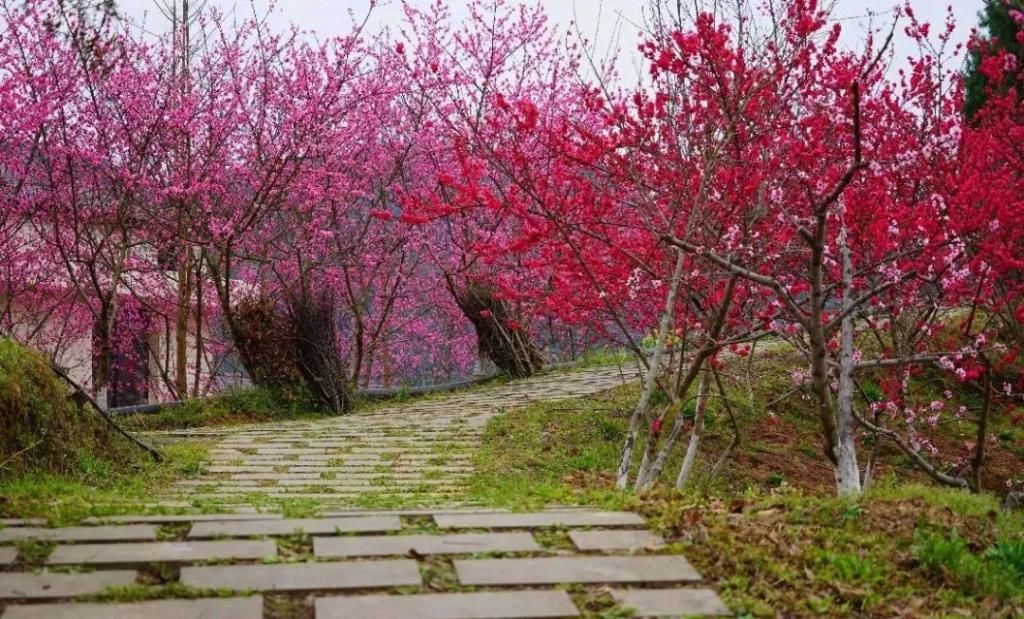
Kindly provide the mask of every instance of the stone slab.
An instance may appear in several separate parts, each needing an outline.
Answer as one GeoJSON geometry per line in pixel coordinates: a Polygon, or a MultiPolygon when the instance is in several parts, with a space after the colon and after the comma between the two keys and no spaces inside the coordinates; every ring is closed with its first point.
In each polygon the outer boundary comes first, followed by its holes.
{"type": "Polygon", "coordinates": [[[135,571],[99,571],[90,573],[69,574],[0,573],[0,599],[28,599],[67,598],[100,593],[109,586],[127,585],[135,582],[137,574],[135,571]]]}
{"type": "Polygon", "coordinates": [[[658,548],[664,545],[663,538],[646,530],[592,530],[590,531],[570,531],[568,534],[577,549],[584,551],[640,550],[650,548],[658,548]]]}
{"type": "Polygon", "coordinates": [[[0,566],[13,564],[18,556],[18,549],[11,547],[0,547],[0,566]]]}
{"type": "Polygon", "coordinates": [[[181,569],[180,581],[187,586],[237,590],[286,591],[374,588],[412,585],[417,586],[422,583],[415,560],[381,560],[328,563],[315,563],[268,565],[186,567],[181,569]]]}
{"type": "Polygon", "coordinates": [[[512,619],[577,617],[579,613],[568,594],[563,591],[516,591],[512,592],[494,592],[414,595],[400,596],[379,595],[320,598],[316,600],[316,619],[512,619]]]}
{"type": "Polygon", "coordinates": [[[612,590],[612,596],[621,607],[632,609],[637,617],[651,617],[729,616],[733,615],[714,591],[707,589],[646,589],[644,590],[612,590]]]}
{"type": "Polygon", "coordinates": [[[138,525],[92,526],[57,528],[23,527],[0,529],[0,543],[20,540],[33,539],[61,542],[101,542],[124,541],[144,541],[155,540],[157,536],[157,530],[155,526],[146,524],[138,525]]]}
{"type": "Polygon", "coordinates": [[[226,541],[172,542],[74,545],[56,547],[48,560],[49,565],[79,564],[84,565],[121,565],[159,563],[190,563],[204,561],[229,559],[234,560],[257,560],[277,554],[276,544],[271,540],[232,540],[226,541]]]}
{"type": "Polygon", "coordinates": [[[2,619],[206,619],[261,619],[263,615],[263,600],[259,596],[248,598],[180,600],[170,600],[122,604],[51,604],[24,606],[9,606],[2,619]]]}
{"type": "Polygon", "coordinates": [[[159,524],[169,524],[187,522],[224,521],[276,520],[284,519],[281,514],[261,513],[250,513],[248,514],[232,514],[154,515],[95,517],[88,518],[83,522],[87,524],[97,524],[108,523],[115,524],[136,523],[159,524]]]}
{"type": "Polygon", "coordinates": [[[644,522],[643,518],[636,514],[628,512],[603,512],[572,511],[564,512],[513,513],[501,514],[438,514],[433,518],[440,528],[526,528],[563,526],[567,527],[578,526],[642,526],[644,522]]]}
{"type": "Polygon", "coordinates": [[[205,522],[194,524],[187,537],[194,538],[207,538],[223,536],[242,537],[264,535],[290,535],[301,531],[309,535],[326,534],[333,534],[337,532],[383,532],[399,530],[402,524],[397,516],[362,516],[360,517],[312,519],[295,519],[256,521],[205,522]]]}
{"type": "Polygon", "coordinates": [[[530,533],[485,533],[480,534],[427,535],[369,536],[337,537],[322,537],[313,539],[315,555],[323,557],[342,557],[403,555],[411,549],[420,554],[466,554],[484,552],[524,552],[542,550],[530,533]]]}
{"type": "Polygon", "coordinates": [[[459,560],[454,561],[460,583],[467,585],[550,585],[568,583],[619,583],[690,582],[699,581],[701,577],[685,558],[677,556],[588,556],[584,557],[567,557],[512,559],[459,560]]]}

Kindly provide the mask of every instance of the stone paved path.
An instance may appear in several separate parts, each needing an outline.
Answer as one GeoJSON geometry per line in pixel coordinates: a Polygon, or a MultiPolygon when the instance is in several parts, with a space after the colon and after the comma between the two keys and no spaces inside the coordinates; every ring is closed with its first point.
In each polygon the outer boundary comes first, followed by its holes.
{"type": "Polygon", "coordinates": [[[633,513],[567,509],[528,514],[468,510],[439,512],[353,512],[337,518],[289,520],[279,514],[231,515],[121,517],[104,523],[47,531],[31,526],[10,526],[0,547],[14,562],[0,568],[0,619],[224,619],[494,619],[615,616],[656,617],[718,616],[730,614],[715,593],[701,584],[701,576],[682,556],[667,554],[661,538],[645,529],[643,518],[633,513]],[[13,541],[33,539],[60,540],[53,546],[10,546],[13,541]],[[146,597],[178,598],[136,602],[146,591],[146,597]],[[617,604],[616,615],[606,614],[617,604]]]}
{"type": "Polygon", "coordinates": [[[162,440],[199,436],[216,442],[202,473],[179,482],[159,498],[162,505],[215,508],[215,514],[122,516],[88,519],[77,526],[53,529],[38,521],[0,520],[0,619],[501,619],[628,616],[673,617],[729,615],[729,611],[692,566],[647,527],[636,513],[567,508],[531,513],[460,507],[473,453],[486,422],[499,411],[538,400],[561,400],[594,394],[627,381],[616,367],[548,374],[529,380],[383,408],[340,419],[164,434],[162,440]],[[318,518],[292,519],[272,509],[289,505],[288,499],[307,499],[317,507],[318,518]],[[366,499],[402,505],[401,511],[355,509],[366,499]]]}
{"type": "Polygon", "coordinates": [[[234,506],[266,505],[280,499],[306,499],[328,507],[427,506],[454,506],[463,504],[464,481],[472,472],[471,458],[487,421],[502,409],[518,407],[537,401],[558,401],[597,393],[622,384],[631,377],[615,366],[548,373],[531,379],[454,393],[417,402],[380,407],[366,413],[320,421],[281,423],[222,430],[202,430],[157,434],[157,439],[204,438],[217,441],[201,474],[180,481],[161,498],[162,504],[186,507],[198,502],[234,506]]]}

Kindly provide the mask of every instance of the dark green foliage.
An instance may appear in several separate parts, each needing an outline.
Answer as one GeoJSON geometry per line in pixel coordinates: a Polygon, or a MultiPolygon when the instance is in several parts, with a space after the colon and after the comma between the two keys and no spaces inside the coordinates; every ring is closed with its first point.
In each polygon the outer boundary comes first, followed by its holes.
{"type": "Polygon", "coordinates": [[[106,476],[113,469],[133,461],[134,450],[125,439],[113,432],[96,411],[81,408],[72,401],[68,390],[43,356],[7,339],[0,338],[0,478],[25,471],[101,476],[106,476]]]}
{"type": "MultiPolygon", "coordinates": [[[[1016,37],[1021,28],[1010,15],[1011,10],[1024,11],[1024,0],[986,0],[985,6],[979,16],[979,27],[989,51],[1006,50],[1018,59],[1018,66],[1024,66],[1024,48],[1016,37]]],[[[987,78],[981,73],[980,68],[983,56],[983,48],[970,52],[966,74],[966,96],[964,113],[967,118],[973,119],[986,102],[991,87],[998,92],[1005,92],[1009,89],[1017,86],[1015,79],[1009,78],[1002,84],[989,84],[987,78]]]]}
{"type": "Polygon", "coordinates": [[[330,411],[322,407],[302,384],[288,389],[267,387],[232,388],[209,398],[190,400],[179,406],[166,408],[157,414],[135,415],[123,420],[127,427],[139,430],[158,430],[225,425],[303,418],[328,415],[330,411]]]}
{"type": "Polygon", "coordinates": [[[967,593],[981,597],[991,596],[1005,601],[1018,600],[1024,595],[1024,571],[1021,571],[1024,560],[1024,545],[1019,541],[1001,541],[980,554],[972,551],[971,545],[955,530],[950,533],[945,532],[924,534],[919,532],[913,551],[923,568],[935,576],[967,593]]]}

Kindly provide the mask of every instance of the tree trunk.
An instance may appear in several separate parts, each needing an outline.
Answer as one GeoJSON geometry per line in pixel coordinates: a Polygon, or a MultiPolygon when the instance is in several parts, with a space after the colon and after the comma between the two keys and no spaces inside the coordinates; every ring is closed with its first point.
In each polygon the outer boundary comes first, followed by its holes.
{"type": "Polygon", "coordinates": [[[491,359],[498,368],[515,378],[526,378],[539,372],[543,366],[543,358],[531,340],[525,326],[513,327],[511,323],[516,322],[513,309],[510,304],[496,297],[495,291],[486,284],[478,282],[470,282],[460,289],[455,286],[453,281],[449,278],[449,288],[462,312],[473,325],[477,335],[479,348],[491,359]]]}
{"type": "Polygon", "coordinates": [[[617,475],[617,488],[626,489],[629,484],[629,471],[633,456],[633,452],[642,422],[646,417],[649,408],[651,396],[657,384],[657,379],[668,333],[672,324],[676,300],[682,277],[682,273],[685,262],[685,255],[681,252],[677,252],[677,258],[660,325],[651,361],[640,398],[631,415],[629,428],[621,454],[617,475]]]}
{"type": "MultiPolygon", "coordinates": [[[[676,387],[678,398],[683,398],[700,375],[702,384],[706,389],[705,376],[701,372],[707,360],[714,352],[726,321],[738,278],[734,276],[729,280],[720,305],[713,318],[704,344],[696,353],[684,376],[676,387]]],[[[681,436],[685,419],[680,412],[676,419],[671,432],[663,443],[657,457],[653,456],[656,446],[656,437],[650,437],[644,459],[640,467],[636,484],[637,490],[646,490],[653,486],[657,481],[677,440],[681,436]],[[656,465],[660,461],[660,466],[656,465]]],[[[694,449],[699,445],[699,436],[696,443],[692,440],[690,447],[694,449]]],[[[706,390],[702,396],[698,387],[698,399],[706,398],[706,390]]],[[[684,366],[683,354],[680,354],[680,369],[684,366]]]]}
{"type": "Polygon", "coordinates": [[[987,438],[992,399],[992,369],[986,358],[984,359],[985,373],[983,379],[983,395],[982,408],[979,415],[976,439],[975,450],[971,463],[971,479],[972,491],[976,493],[981,492],[982,488],[981,476],[985,457],[985,442],[987,438]]]}
{"type": "Polygon", "coordinates": [[[855,496],[861,493],[860,471],[857,459],[856,442],[856,422],[853,412],[854,386],[853,376],[854,366],[854,320],[852,315],[853,291],[853,267],[851,253],[847,243],[847,231],[844,225],[839,237],[839,241],[842,263],[843,296],[841,305],[844,316],[841,322],[840,363],[838,387],[838,407],[837,430],[838,441],[835,468],[837,491],[840,496],[855,496]]]}
{"type": "Polygon", "coordinates": [[[178,399],[184,399],[188,396],[187,340],[191,293],[189,280],[191,273],[186,255],[177,270],[178,284],[175,329],[175,389],[178,399]]]}
{"type": "MultiPolygon", "coordinates": [[[[707,376],[705,372],[701,377],[696,398],[694,425],[681,469],[675,483],[676,489],[682,489],[688,481],[694,465],[703,433],[707,394],[707,376]]],[[[664,459],[668,459],[666,453],[664,459]]]]}
{"type": "Polygon", "coordinates": [[[203,265],[201,261],[195,260],[196,270],[195,278],[196,290],[195,329],[195,362],[193,386],[191,394],[193,398],[198,398],[200,394],[200,385],[202,377],[202,371],[204,363],[204,340],[203,336],[204,322],[204,315],[203,306],[204,302],[202,276],[203,265]]]}

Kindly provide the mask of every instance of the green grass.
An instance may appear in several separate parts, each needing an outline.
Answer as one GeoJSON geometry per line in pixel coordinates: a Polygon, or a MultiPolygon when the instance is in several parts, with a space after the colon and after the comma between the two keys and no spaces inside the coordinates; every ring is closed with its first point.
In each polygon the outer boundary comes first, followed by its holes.
{"type": "Polygon", "coordinates": [[[156,495],[176,479],[197,474],[208,451],[208,445],[200,442],[170,444],[162,449],[166,459],[163,463],[148,462],[123,470],[99,465],[91,461],[83,463],[80,471],[70,474],[32,473],[10,476],[0,480],[0,513],[7,517],[44,518],[54,525],[75,523],[86,517],[151,512],[172,512],[176,510],[149,507],[143,508],[144,504],[152,503],[156,495]]]}
{"type": "Polygon", "coordinates": [[[1024,541],[1003,539],[980,551],[972,550],[971,546],[955,529],[951,531],[929,532],[919,531],[912,551],[923,568],[934,578],[955,589],[963,595],[991,597],[1005,603],[1024,599],[1024,541]]]}
{"type": "Polygon", "coordinates": [[[67,384],[54,371],[46,356],[0,336],[0,455],[0,479],[35,471],[66,475],[81,474],[106,475],[114,470],[133,466],[142,456],[139,450],[110,428],[96,411],[89,406],[79,406],[73,399],[67,384]]]}
{"type": "MultiPolygon", "coordinates": [[[[913,481],[907,469],[892,468],[857,502],[834,497],[829,479],[807,469],[821,459],[816,447],[817,429],[800,399],[779,406],[780,426],[764,426],[758,404],[788,389],[786,369],[775,366],[755,383],[753,409],[745,404],[746,386],[729,385],[745,442],[719,478],[710,479],[709,467],[732,434],[721,413],[709,428],[692,484],[684,492],[661,490],[642,496],[615,491],[613,477],[637,388],[624,387],[600,396],[559,403],[539,403],[499,415],[488,423],[467,498],[485,505],[530,510],[549,504],[585,504],[640,511],[669,542],[668,552],[680,552],[690,560],[741,617],[944,616],[1024,617],[1024,514],[1001,512],[995,495],[974,495],[913,481]]],[[[668,480],[679,468],[678,458],[665,467],[668,480]]]]}
{"type": "Polygon", "coordinates": [[[301,390],[294,393],[287,393],[263,387],[231,388],[210,398],[189,400],[179,406],[166,407],[158,413],[133,415],[120,419],[125,426],[136,431],[165,430],[289,420],[323,417],[330,414],[317,404],[307,392],[301,390]]]}
{"type": "Polygon", "coordinates": [[[551,503],[578,504],[606,503],[619,499],[598,476],[616,468],[621,441],[626,433],[628,405],[636,395],[635,389],[624,388],[612,392],[607,396],[552,403],[539,403],[495,417],[486,427],[481,449],[474,456],[476,471],[469,484],[469,499],[489,505],[525,509],[551,503]]]}
{"type": "Polygon", "coordinates": [[[613,366],[635,366],[636,362],[634,354],[628,350],[620,347],[601,347],[586,351],[575,361],[576,367],[583,368],[613,366]]]}

